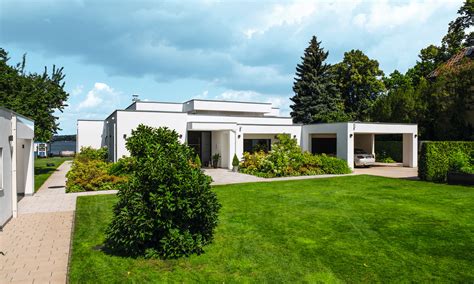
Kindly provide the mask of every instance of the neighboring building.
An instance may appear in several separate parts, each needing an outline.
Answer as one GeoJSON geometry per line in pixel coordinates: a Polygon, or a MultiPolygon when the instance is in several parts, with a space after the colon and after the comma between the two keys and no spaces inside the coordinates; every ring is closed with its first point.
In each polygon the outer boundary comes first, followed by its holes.
{"type": "Polygon", "coordinates": [[[44,158],[48,156],[48,143],[42,142],[34,142],[34,151],[35,157],[39,157],[44,158]]]}
{"type": "Polygon", "coordinates": [[[354,146],[361,148],[370,153],[374,153],[374,135],[379,134],[403,134],[404,152],[404,166],[417,167],[417,125],[401,124],[362,123],[356,122],[302,125],[293,123],[291,117],[281,117],[278,108],[272,107],[271,103],[265,103],[207,100],[193,99],[184,103],[174,103],[139,101],[133,103],[124,110],[116,110],[104,120],[77,120],[77,152],[81,147],[88,146],[95,148],[108,147],[110,160],[116,161],[120,158],[129,154],[125,146],[126,139],[139,124],[143,124],[155,127],[165,126],[178,132],[181,140],[196,149],[204,166],[210,164],[212,155],[218,153],[222,156],[218,166],[225,168],[232,168],[232,158],[235,153],[240,159],[244,152],[258,149],[269,150],[277,134],[285,133],[296,139],[303,149],[315,153],[324,153],[333,154],[348,161],[349,167],[353,167],[354,146]]]}
{"type": "Polygon", "coordinates": [[[9,219],[17,216],[17,195],[30,195],[34,193],[34,144],[33,140],[34,136],[34,121],[27,118],[7,109],[0,107],[0,227],[4,226],[9,219]]]}

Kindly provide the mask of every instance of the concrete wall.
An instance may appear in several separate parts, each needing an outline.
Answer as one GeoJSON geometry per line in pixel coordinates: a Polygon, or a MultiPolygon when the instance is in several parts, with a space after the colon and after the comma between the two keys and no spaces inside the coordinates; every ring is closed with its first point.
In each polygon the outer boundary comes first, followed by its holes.
{"type": "Polygon", "coordinates": [[[137,102],[134,104],[132,104],[132,109],[146,111],[155,111],[174,112],[182,112],[183,110],[183,104],[181,103],[156,102],[137,102]]]}
{"type": "Polygon", "coordinates": [[[375,155],[375,135],[373,134],[355,134],[354,137],[354,148],[364,149],[367,153],[375,155]]]}
{"type": "Polygon", "coordinates": [[[183,104],[184,108],[182,109],[186,112],[203,111],[233,112],[244,112],[259,113],[263,114],[272,112],[272,107],[271,103],[264,103],[242,102],[220,101],[201,100],[195,99],[186,102],[183,104]]]}
{"type": "Polygon", "coordinates": [[[105,146],[105,134],[104,121],[100,120],[77,120],[77,135],[76,152],[80,152],[81,147],[91,147],[97,149],[101,148],[101,147],[105,146]]]}
{"type": "Polygon", "coordinates": [[[16,154],[17,158],[17,193],[21,194],[30,195],[34,194],[34,154],[33,150],[32,139],[17,139],[17,150],[16,154]]]}

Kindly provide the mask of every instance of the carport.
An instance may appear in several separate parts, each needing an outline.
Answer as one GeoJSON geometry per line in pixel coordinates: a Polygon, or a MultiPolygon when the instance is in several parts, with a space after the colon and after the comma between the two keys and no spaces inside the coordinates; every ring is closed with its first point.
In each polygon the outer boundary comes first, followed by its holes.
{"type": "Polygon", "coordinates": [[[412,168],[417,167],[417,155],[418,149],[417,136],[417,124],[381,123],[344,122],[342,123],[325,123],[304,125],[302,132],[302,148],[313,153],[324,153],[336,156],[347,161],[349,167],[354,168],[354,148],[361,148],[370,153],[374,154],[375,150],[375,135],[386,134],[402,134],[403,140],[403,166],[412,168]]]}

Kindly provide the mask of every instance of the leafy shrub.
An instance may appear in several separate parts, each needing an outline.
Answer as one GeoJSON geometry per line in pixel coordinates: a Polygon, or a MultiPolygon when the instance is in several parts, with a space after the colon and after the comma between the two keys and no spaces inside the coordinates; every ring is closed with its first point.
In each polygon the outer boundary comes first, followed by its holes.
{"type": "Polygon", "coordinates": [[[472,159],[474,152],[474,142],[448,141],[439,141],[437,142],[425,142],[422,144],[418,174],[421,180],[424,180],[438,182],[446,182],[447,174],[451,167],[455,167],[456,158],[460,151],[472,159]]]}
{"type": "MultiPolygon", "coordinates": [[[[403,142],[401,141],[382,141],[377,140],[375,141],[376,157],[378,162],[380,157],[380,159],[382,159],[389,157],[395,161],[393,162],[402,162],[403,158],[403,142]]],[[[382,162],[381,160],[379,161],[382,162]]]]}
{"type": "Polygon", "coordinates": [[[386,163],[396,163],[396,162],[387,152],[382,150],[376,154],[376,160],[377,162],[386,163]]]}
{"type": "Polygon", "coordinates": [[[122,157],[115,163],[111,163],[109,169],[108,173],[111,175],[118,176],[127,176],[132,173],[133,167],[134,159],[130,157],[122,157]]]}
{"type": "Polygon", "coordinates": [[[108,157],[108,150],[105,146],[99,149],[95,149],[91,147],[81,147],[81,151],[77,154],[75,158],[80,161],[94,160],[107,161],[108,157]]]}
{"type": "Polygon", "coordinates": [[[197,168],[201,168],[202,167],[202,163],[199,155],[196,155],[194,161],[194,163],[197,168]]]}
{"type": "Polygon", "coordinates": [[[232,166],[236,167],[239,166],[240,161],[239,160],[236,154],[234,154],[232,164],[232,166]]]}
{"type": "Polygon", "coordinates": [[[241,172],[262,177],[273,177],[292,176],[307,175],[330,174],[342,174],[351,172],[346,161],[336,158],[323,155],[314,155],[308,152],[302,152],[301,148],[297,145],[296,139],[292,139],[289,135],[278,135],[278,142],[272,145],[272,149],[268,154],[262,151],[251,154],[245,153],[239,169],[241,172]]]}
{"type": "Polygon", "coordinates": [[[74,160],[70,171],[67,173],[66,192],[80,192],[89,191],[110,190],[115,189],[127,179],[125,178],[109,174],[111,164],[100,160],[92,160],[80,161],[82,160],[74,160]]]}
{"type": "Polygon", "coordinates": [[[167,258],[175,258],[196,253],[202,253],[204,246],[213,240],[213,232],[217,224],[217,216],[220,205],[215,194],[210,187],[211,179],[191,162],[195,157],[194,152],[191,148],[179,142],[178,133],[167,128],[156,128],[140,125],[127,140],[126,146],[134,160],[132,164],[133,168],[127,182],[123,185],[118,194],[118,201],[114,208],[114,217],[107,230],[105,246],[108,250],[122,255],[167,258]]]}
{"type": "Polygon", "coordinates": [[[322,171],[326,174],[344,174],[352,172],[348,166],[346,161],[335,157],[328,156],[324,154],[323,154],[319,157],[321,157],[321,165],[322,171]]]}

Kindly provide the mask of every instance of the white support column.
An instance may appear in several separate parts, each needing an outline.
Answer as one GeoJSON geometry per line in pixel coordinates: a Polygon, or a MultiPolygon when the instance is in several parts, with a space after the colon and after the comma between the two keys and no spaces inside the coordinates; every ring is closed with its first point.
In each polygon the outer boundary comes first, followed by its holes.
{"type": "Polygon", "coordinates": [[[18,204],[17,195],[17,141],[17,119],[16,115],[12,115],[11,124],[12,122],[12,137],[13,135],[12,144],[12,152],[11,150],[12,160],[11,165],[12,167],[11,172],[12,204],[12,214],[13,218],[17,217],[18,204]]]}
{"type": "Polygon", "coordinates": [[[370,153],[375,156],[375,134],[370,134],[371,138],[371,151],[370,153]]]}
{"type": "Polygon", "coordinates": [[[352,169],[354,168],[354,135],[352,127],[353,127],[351,123],[347,123],[347,128],[345,128],[341,131],[338,131],[337,136],[337,157],[341,159],[343,159],[347,161],[349,167],[352,169]]]}
{"type": "Polygon", "coordinates": [[[236,134],[236,131],[228,131],[229,135],[228,145],[229,145],[228,157],[229,157],[227,165],[225,165],[228,169],[232,169],[232,161],[234,154],[237,154],[239,157],[238,147],[239,141],[237,140],[243,140],[238,138],[236,134]]]}
{"type": "Polygon", "coordinates": [[[418,149],[417,137],[416,133],[405,133],[407,134],[403,134],[403,166],[408,167],[417,167],[418,149]]]}

